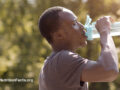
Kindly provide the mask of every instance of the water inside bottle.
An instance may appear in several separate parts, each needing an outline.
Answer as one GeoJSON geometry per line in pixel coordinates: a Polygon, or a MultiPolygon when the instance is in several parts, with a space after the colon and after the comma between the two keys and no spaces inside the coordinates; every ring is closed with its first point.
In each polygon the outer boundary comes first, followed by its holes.
{"type": "MultiPolygon", "coordinates": [[[[111,28],[110,35],[113,36],[120,36],[120,22],[116,22],[112,24],[111,23],[111,28]]],[[[94,26],[93,34],[93,38],[100,38],[100,36],[96,29],[95,28],[94,26]]]]}
{"type": "MultiPolygon", "coordinates": [[[[88,36],[88,40],[92,40],[92,38],[96,38],[100,38],[100,36],[98,32],[95,27],[96,22],[91,23],[92,20],[89,15],[87,15],[86,24],[85,22],[85,27],[88,32],[85,34],[88,36]],[[91,30],[92,30],[92,33],[88,31],[91,30]],[[92,34],[92,37],[91,36],[92,34]]],[[[115,22],[111,24],[111,28],[110,35],[113,36],[120,36],[120,22],[115,22]]]]}

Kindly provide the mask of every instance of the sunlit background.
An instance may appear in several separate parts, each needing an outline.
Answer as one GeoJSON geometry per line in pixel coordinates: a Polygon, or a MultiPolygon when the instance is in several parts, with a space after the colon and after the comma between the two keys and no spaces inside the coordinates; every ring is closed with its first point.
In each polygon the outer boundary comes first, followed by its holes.
{"type": "MultiPolygon", "coordinates": [[[[93,21],[97,20],[99,17],[107,15],[112,16],[112,18],[116,21],[120,21],[120,0],[0,0],[0,79],[5,79],[12,78],[10,79],[19,78],[30,78],[34,80],[33,84],[29,82],[28,83],[8,82],[0,82],[0,90],[38,90],[38,87],[39,73],[45,59],[51,52],[51,48],[49,44],[47,42],[40,34],[38,27],[38,21],[39,17],[44,10],[50,7],[55,6],[63,6],[71,10],[78,16],[78,20],[82,23],[84,24],[85,22],[86,16],[88,13],[93,20],[93,21]]],[[[77,50],[77,54],[78,52],[82,57],[94,60],[97,60],[100,54],[100,48],[99,39],[96,39],[92,41],[89,41],[87,46],[85,48],[81,48],[77,50]]],[[[120,74],[119,76],[115,81],[107,83],[89,83],[89,90],[120,90],[120,74]]],[[[120,62],[120,36],[116,36],[118,37],[113,37],[117,48],[119,59],[120,62]]],[[[120,68],[120,63],[119,66],[120,68]]],[[[103,74],[105,73],[100,73],[103,74]]]]}

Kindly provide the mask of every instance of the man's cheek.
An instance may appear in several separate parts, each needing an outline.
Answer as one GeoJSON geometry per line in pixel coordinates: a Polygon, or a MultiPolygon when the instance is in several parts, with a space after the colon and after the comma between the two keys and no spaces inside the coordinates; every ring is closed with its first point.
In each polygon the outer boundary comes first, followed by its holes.
{"type": "Polygon", "coordinates": [[[79,30],[79,26],[78,25],[74,25],[72,26],[75,30],[79,30]]]}

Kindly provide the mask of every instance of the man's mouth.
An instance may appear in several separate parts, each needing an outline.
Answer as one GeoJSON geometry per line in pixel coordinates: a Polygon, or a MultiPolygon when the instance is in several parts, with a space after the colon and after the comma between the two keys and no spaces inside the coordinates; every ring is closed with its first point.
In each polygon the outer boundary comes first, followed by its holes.
{"type": "Polygon", "coordinates": [[[86,31],[84,30],[83,29],[83,33],[86,38],[87,36],[86,35],[86,31]]]}

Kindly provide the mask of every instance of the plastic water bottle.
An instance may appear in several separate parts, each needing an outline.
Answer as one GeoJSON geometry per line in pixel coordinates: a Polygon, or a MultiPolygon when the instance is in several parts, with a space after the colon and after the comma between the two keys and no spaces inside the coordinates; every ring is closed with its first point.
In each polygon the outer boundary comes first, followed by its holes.
{"type": "MultiPolygon", "coordinates": [[[[87,40],[93,40],[95,38],[100,38],[100,36],[96,28],[95,27],[96,22],[91,23],[92,20],[89,15],[87,15],[86,24],[85,22],[84,28],[86,29],[86,33],[85,33],[87,37],[87,40]]],[[[115,22],[111,24],[111,28],[110,35],[113,36],[120,36],[120,22],[115,22]]]]}

